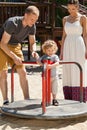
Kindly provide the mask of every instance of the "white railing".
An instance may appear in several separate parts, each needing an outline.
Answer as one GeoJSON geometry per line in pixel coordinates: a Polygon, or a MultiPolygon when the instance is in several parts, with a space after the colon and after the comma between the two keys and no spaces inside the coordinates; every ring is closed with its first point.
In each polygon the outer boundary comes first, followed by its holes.
{"type": "Polygon", "coordinates": [[[79,4],[79,8],[80,6],[79,11],[81,12],[87,16],[87,7],[81,4],[79,4]]]}

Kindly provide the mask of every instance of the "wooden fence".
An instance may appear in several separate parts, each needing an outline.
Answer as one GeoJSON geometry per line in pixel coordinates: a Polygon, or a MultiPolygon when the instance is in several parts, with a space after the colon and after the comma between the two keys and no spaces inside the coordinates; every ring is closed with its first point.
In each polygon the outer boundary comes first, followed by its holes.
{"type": "Polygon", "coordinates": [[[0,2],[0,26],[3,24],[6,19],[10,17],[19,15],[22,16],[26,7],[26,3],[17,3],[13,2],[15,3],[11,2],[0,2]]]}
{"type": "Polygon", "coordinates": [[[62,28],[57,27],[56,29],[55,24],[55,4],[53,3],[48,2],[38,3],[39,2],[32,3],[34,2],[29,3],[17,2],[18,3],[14,2],[0,2],[0,26],[2,26],[2,25],[5,21],[7,18],[15,16],[22,16],[24,13],[26,7],[30,5],[34,5],[38,7],[40,11],[40,15],[38,20],[36,24],[37,28],[37,31],[36,36],[40,38],[41,42],[41,46],[45,40],[50,39],[55,39],[55,37],[60,36],[61,38],[62,34],[62,28]]]}

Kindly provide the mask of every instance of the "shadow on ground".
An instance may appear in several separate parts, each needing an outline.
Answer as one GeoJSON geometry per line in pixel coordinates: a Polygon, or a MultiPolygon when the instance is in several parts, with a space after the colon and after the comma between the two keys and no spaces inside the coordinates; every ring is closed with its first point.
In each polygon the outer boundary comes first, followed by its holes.
{"type": "Polygon", "coordinates": [[[40,120],[36,119],[38,120],[32,119],[22,119],[14,117],[3,115],[1,116],[0,117],[0,126],[4,125],[3,126],[2,130],[8,130],[6,129],[8,126],[12,129],[16,129],[17,127],[17,130],[19,129],[23,130],[27,129],[28,130],[41,130],[41,129],[45,130],[53,128],[57,129],[60,128],[64,128],[71,125],[72,126],[76,125],[74,124],[85,122],[87,119],[87,117],[79,118],[72,119],[68,119],[60,120],[62,119],[56,120],[40,120]]]}

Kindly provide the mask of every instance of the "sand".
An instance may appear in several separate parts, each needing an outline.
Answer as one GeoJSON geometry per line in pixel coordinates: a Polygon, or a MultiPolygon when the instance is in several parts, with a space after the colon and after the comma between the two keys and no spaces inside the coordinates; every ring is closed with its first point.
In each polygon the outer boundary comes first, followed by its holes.
{"type": "MultiPolygon", "coordinates": [[[[87,117],[84,117],[71,119],[49,120],[27,119],[22,119],[15,117],[3,115],[1,113],[0,118],[0,130],[87,130],[87,117]]],[[[27,75],[29,84],[30,97],[32,98],[36,98],[41,99],[41,84],[42,86],[41,78],[41,74],[40,69],[37,65],[37,67],[28,66],[26,67],[27,69],[27,73],[28,71],[27,75]]],[[[15,74],[15,93],[14,97],[15,101],[17,101],[21,99],[22,101],[23,97],[22,92],[20,86],[18,76],[16,72],[15,74]]],[[[59,79],[59,85],[57,98],[61,99],[65,97],[63,97],[62,86],[62,79],[59,79]]],[[[9,68],[8,79],[8,83],[9,95],[8,93],[9,97],[9,100],[11,100],[10,87],[10,80],[11,82],[10,74],[10,70],[9,68]]],[[[0,92],[0,105],[2,105],[2,96],[0,92]]],[[[59,68],[59,72],[61,75],[62,70],[62,66],[60,66],[59,68]]]]}

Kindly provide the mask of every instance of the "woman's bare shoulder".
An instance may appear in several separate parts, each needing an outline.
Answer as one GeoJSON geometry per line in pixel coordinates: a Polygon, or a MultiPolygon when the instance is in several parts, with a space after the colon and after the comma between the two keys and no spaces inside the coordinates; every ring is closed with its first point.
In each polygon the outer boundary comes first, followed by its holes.
{"type": "Polygon", "coordinates": [[[65,23],[67,20],[69,16],[65,16],[63,19],[63,23],[65,23]]]}
{"type": "Polygon", "coordinates": [[[81,13],[80,18],[83,20],[87,19],[86,15],[82,15],[81,13]]]}

